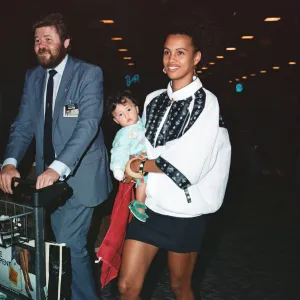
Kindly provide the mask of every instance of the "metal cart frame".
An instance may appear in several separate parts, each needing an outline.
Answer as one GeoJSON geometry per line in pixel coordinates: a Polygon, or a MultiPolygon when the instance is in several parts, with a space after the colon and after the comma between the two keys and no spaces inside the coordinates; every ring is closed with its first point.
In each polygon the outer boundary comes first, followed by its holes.
{"type": "MultiPolygon", "coordinates": [[[[13,178],[12,184],[15,194],[21,198],[23,196],[30,196],[30,200],[22,201],[15,200],[17,205],[22,205],[33,210],[34,222],[35,255],[35,264],[36,286],[36,300],[45,300],[47,297],[46,283],[45,254],[44,225],[44,210],[52,201],[57,201],[63,197],[69,198],[73,192],[67,183],[63,182],[58,182],[51,186],[38,190],[35,189],[36,182],[32,180],[13,178]],[[19,183],[19,187],[14,187],[15,183],[19,183]]],[[[10,218],[17,217],[18,216],[13,216],[10,218]]]]}

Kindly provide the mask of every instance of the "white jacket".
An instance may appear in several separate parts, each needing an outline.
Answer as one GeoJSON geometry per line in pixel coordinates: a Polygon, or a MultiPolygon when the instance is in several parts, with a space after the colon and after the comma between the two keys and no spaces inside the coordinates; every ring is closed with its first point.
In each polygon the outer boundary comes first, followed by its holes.
{"type": "Polygon", "coordinates": [[[143,120],[146,125],[146,144],[148,159],[156,159],[156,164],[165,173],[149,173],[148,177],[146,205],[152,210],[161,214],[178,217],[193,217],[214,212],[219,209],[223,201],[229,174],[231,154],[231,146],[227,130],[223,126],[223,122],[219,112],[219,105],[215,95],[203,88],[200,80],[196,77],[192,83],[173,93],[170,82],[166,90],[158,90],[148,95],[145,102],[143,120]]]}

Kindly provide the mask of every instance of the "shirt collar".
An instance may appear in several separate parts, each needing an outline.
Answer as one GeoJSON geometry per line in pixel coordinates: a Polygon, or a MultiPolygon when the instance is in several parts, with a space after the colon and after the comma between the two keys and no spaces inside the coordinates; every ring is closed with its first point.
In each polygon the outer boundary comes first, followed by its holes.
{"type": "Polygon", "coordinates": [[[195,94],[195,92],[201,88],[202,86],[202,84],[199,78],[195,76],[193,76],[193,80],[191,83],[184,87],[174,92],[173,91],[171,82],[169,82],[167,89],[167,91],[169,98],[174,100],[175,101],[184,100],[189,97],[195,94]]]}
{"type": "MultiPolygon", "coordinates": [[[[59,75],[62,76],[66,65],[68,59],[68,55],[65,56],[65,57],[58,66],[57,66],[53,69],[56,70],[59,75]]],[[[51,69],[47,69],[48,72],[51,69]]]]}

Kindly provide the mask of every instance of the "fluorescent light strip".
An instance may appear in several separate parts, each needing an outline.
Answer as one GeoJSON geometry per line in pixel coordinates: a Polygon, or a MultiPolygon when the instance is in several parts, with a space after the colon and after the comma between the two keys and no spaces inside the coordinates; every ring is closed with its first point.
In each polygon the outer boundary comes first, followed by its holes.
{"type": "Polygon", "coordinates": [[[267,19],[266,17],[264,21],[267,22],[276,22],[280,20],[282,18],[278,17],[267,17],[267,19]]]}
{"type": "Polygon", "coordinates": [[[114,20],[101,20],[99,21],[105,24],[114,24],[114,20]]]}
{"type": "Polygon", "coordinates": [[[249,40],[254,38],[254,36],[242,36],[241,38],[245,40],[249,40]]]}

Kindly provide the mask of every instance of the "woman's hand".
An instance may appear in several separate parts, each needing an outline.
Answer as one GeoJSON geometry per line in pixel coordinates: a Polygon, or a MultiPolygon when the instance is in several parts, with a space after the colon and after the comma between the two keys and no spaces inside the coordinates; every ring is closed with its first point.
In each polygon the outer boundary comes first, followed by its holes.
{"type": "MultiPolygon", "coordinates": [[[[133,161],[132,161],[130,165],[130,168],[133,172],[138,173],[139,171],[139,167],[142,160],[138,159],[137,159],[133,161]]],[[[136,182],[136,179],[129,175],[128,174],[125,169],[125,177],[123,181],[126,183],[136,182]]]]}

